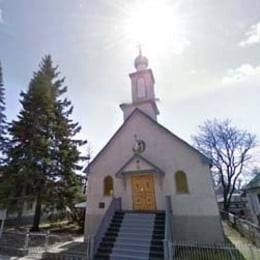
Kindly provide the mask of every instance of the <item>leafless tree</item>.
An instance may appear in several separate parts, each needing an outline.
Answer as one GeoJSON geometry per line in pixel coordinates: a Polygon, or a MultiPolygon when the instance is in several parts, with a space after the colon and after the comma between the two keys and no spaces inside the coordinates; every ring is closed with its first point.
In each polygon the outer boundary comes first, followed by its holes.
{"type": "Polygon", "coordinates": [[[239,181],[239,177],[242,177],[245,167],[247,167],[252,158],[252,151],[257,145],[256,136],[244,130],[239,129],[232,125],[230,120],[227,119],[222,121],[216,119],[211,121],[209,119],[199,126],[199,132],[196,136],[192,137],[197,149],[207,156],[212,160],[212,172],[215,183],[221,184],[223,187],[224,211],[228,211],[232,195],[235,190],[235,188],[239,181]]]}

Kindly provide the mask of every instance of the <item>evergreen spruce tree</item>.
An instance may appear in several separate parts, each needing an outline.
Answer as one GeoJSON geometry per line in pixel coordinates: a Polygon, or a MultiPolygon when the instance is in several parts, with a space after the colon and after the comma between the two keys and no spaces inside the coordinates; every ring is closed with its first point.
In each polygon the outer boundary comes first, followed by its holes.
{"type": "Polygon", "coordinates": [[[73,110],[71,102],[61,96],[66,93],[67,87],[63,87],[64,78],[60,79],[57,71],[57,67],[53,67],[51,57],[46,55],[41,62],[39,71],[35,73],[29,85],[29,89],[26,93],[22,92],[21,97],[22,110],[19,114],[17,121],[13,121],[10,129],[12,146],[8,153],[10,160],[8,169],[9,183],[12,183],[13,199],[20,210],[25,201],[36,201],[36,205],[32,230],[36,231],[39,230],[40,219],[43,205],[46,211],[54,209],[63,210],[73,204],[75,198],[78,194],[80,187],[80,180],[76,174],[76,170],[79,169],[78,162],[81,158],[78,150],[79,146],[84,145],[87,141],[77,140],[74,138],[81,128],[69,118],[73,110]]]}
{"type": "Polygon", "coordinates": [[[7,134],[8,128],[5,112],[5,91],[3,81],[3,77],[1,63],[0,64],[0,209],[5,207],[4,203],[2,202],[1,201],[2,194],[5,194],[5,189],[6,191],[7,186],[4,181],[3,175],[5,164],[6,166],[6,154],[8,146],[7,134]]]}
{"type": "Polygon", "coordinates": [[[1,169],[3,167],[4,163],[4,153],[6,153],[7,148],[8,144],[7,139],[7,129],[8,127],[6,119],[5,110],[6,107],[5,102],[5,91],[3,81],[3,77],[1,63],[0,61],[0,167],[1,169]]]}

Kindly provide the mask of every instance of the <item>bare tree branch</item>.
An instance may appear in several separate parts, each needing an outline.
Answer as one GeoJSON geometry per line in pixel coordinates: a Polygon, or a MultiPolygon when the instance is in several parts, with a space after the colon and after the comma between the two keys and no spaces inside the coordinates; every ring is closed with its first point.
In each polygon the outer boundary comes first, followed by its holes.
{"type": "Polygon", "coordinates": [[[250,133],[245,130],[241,130],[233,126],[232,125],[230,120],[217,121],[216,119],[211,121],[209,120],[205,121],[204,124],[199,126],[199,132],[197,136],[192,137],[195,145],[198,150],[210,158],[213,162],[212,173],[216,183],[220,183],[223,187],[224,209],[228,211],[232,195],[234,192],[240,176],[243,175],[244,168],[247,167],[252,158],[252,149],[257,146],[256,136],[250,133]]]}

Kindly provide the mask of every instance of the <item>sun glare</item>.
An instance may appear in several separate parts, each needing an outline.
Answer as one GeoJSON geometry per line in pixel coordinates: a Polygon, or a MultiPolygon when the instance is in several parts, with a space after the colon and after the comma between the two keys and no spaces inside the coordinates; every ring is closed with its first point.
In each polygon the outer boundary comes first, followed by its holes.
{"type": "Polygon", "coordinates": [[[149,49],[153,52],[158,52],[166,48],[170,48],[175,50],[175,52],[181,52],[184,45],[187,47],[188,41],[183,39],[182,36],[184,28],[182,28],[179,17],[175,10],[173,5],[165,4],[161,1],[148,1],[133,7],[127,11],[127,17],[125,21],[125,32],[128,37],[135,45],[140,44],[144,45],[145,49],[149,49]]]}

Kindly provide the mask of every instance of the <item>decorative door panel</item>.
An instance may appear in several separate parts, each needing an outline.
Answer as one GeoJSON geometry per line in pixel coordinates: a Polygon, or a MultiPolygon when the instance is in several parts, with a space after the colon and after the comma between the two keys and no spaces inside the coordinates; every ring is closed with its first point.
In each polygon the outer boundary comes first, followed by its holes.
{"type": "Polygon", "coordinates": [[[145,176],[132,176],[132,189],[133,209],[136,210],[153,210],[156,208],[155,204],[154,183],[154,179],[152,175],[146,175],[148,176],[143,175],[145,176]]]}

